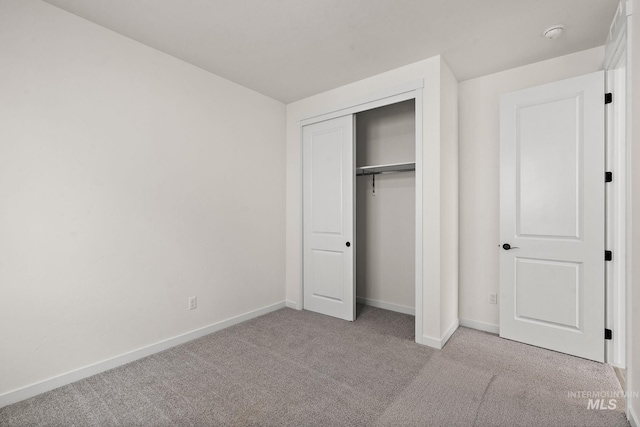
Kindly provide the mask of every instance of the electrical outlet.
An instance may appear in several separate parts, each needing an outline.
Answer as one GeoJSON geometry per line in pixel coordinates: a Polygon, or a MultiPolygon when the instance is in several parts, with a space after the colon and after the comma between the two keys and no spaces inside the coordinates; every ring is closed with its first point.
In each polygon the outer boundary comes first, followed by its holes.
{"type": "Polygon", "coordinates": [[[497,293],[490,293],[489,296],[489,303],[492,304],[497,304],[497,293]]]}
{"type": "Polygon", "coordinates": [[[197,297],[195,296],[191,297],[190,296],[188,301],[189,303],[189,310],[193,310],[197,308],[197,297]]]}

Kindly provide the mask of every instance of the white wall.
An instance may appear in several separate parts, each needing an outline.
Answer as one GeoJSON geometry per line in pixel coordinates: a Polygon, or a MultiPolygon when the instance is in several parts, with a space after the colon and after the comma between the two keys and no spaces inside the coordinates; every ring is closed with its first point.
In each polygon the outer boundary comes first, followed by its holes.
{"type": "Polygon", "coordinates": [[[285,105],[36,0],[3,0],[0,4],[0,274],[0,394],[278,302],[284,300],[285,172],[285,105]],[[187,298],[198,296],[198,309],[187,311],[187,298]]]}
{"type": "MultiPolygon", "coordinates": [[[[287,121],[286,260],[286,294],[289,305],[301,308],[301,194],[300,137],[299,121],[311,117],[340,109],[375,95],[417,80],[424,80],[422,109],[423,127],[422,131],[423,167],[422,187],[423,205],[422,225],[423,229],[423,299],[416,302],[416,309],[421,309],[423,314],[422,335],[416,337],[418,341],[434,346],[440,346],[446,339],[441,330],[450,330],[457,320],[457,306],[454,324],[441,327],[441,295],[443,286],[456,286],[446,278],[455,276],[454,272],[442,271],[455,265],[455,261],[446,258],[452,255],[450,251],[441,252],[441,235],[455,233],[455,230],[444,230],[443,227],[451,226],[451,222],[441,223],[441,215],[457,217],[457,212],[441,211],[443,190],[448,184],[441,183],[442,145],[447,140],[441,140],[441,96],[450,96],[453,92],[441,86],[441,72],[448,69],[439,55],[292,103],[287,105],[287,121]],[[447,276],[441,281],[443,273],[447,276]]],[[[448,142],[457,144],[457,140],[448,142]]]]}
{"type": "MultiPolygon", "coordinates": [[[[380,305],[385,308],[411,313],[415,307],[415,172],[375,175],[375,196],[372,190],[373,177],[369,176],[356,177],[357,196],[356,209],[356,296],[365,299],[392,305],[380,305]]],[[[415,161],[415,112],[414,99],[356,114],[356,166],[364,166],[415,161]]]]}
{"type": "Polygon", "coordinates": [[[459,313],[461,322],[470,321],[481,327],[496,328],[499,322],[499,312],[498,305],[489,304],[488,293],[499,292],[499,100],[501,94],[601,70],[604,56],[604,46],[588,50],[465,81],[459,83],[459,115],[460,220],[459,313]]]}

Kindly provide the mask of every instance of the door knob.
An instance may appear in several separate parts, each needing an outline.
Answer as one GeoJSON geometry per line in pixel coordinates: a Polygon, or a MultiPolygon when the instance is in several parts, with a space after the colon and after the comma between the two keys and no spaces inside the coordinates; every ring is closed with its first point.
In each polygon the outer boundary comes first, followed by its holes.
{"type": "Polygon", "coordinates": [[[518,247],[512,247],[510,244],[506,243],[502,245],[502,247],[504,250],[519,249],[518,247]]]}
{"type": "Polygon", "coordinates": [[[350,242],[346,242],[346,246],[349,247],[350,247],[351,243],[350,245],[350,242]]]}

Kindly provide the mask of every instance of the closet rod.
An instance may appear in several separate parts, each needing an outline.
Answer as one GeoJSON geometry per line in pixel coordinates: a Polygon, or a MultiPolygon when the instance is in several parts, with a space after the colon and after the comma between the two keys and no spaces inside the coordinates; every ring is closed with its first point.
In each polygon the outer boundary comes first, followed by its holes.
{"type": "Polygon", "coordinates": [[[415,167],[411,169],[394,170],[384,171],[378,171],[374,172],[366,171],[357,171],[357,176],[367,176],[383,174],[397,173],[404,172],[415,171],[415,167]]]}
{"type": "Polygon", "coordinates": [[[415,162],[407,162],[403,163],[399,163],[379,165],[356,167],[356,175],[373,175],[383,173],[401,172],[410,171],[415,171],[415,162]]]}

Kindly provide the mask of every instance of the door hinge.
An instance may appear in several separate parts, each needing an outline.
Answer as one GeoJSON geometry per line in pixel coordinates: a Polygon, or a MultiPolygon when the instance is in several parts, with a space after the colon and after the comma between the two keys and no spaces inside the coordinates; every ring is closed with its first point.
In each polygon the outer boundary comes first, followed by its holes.
{"type": "Polygon", "coordinates": [[[605,182],[612,182],[613,180],[613,173],[611,172],[605,172],[605,182]]]}
{"type": "Polygon", "coordinates": [[[612,330],[610,329],[605,329],[605,340],[612,340],[612,330]]]}
{"type": "Polygon", "coordinates": [[[605,93],[605,104],[613,103],[612,102],[612,93],[605,93]]]}
{"type": "Polygon", "coordinates": [[[605,251],[605,261],[612,261],[612,251],[606,250],[605,251]]]}

